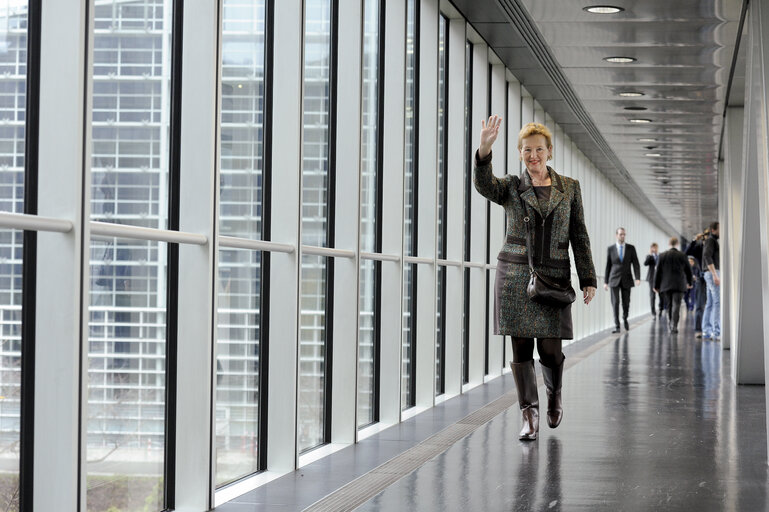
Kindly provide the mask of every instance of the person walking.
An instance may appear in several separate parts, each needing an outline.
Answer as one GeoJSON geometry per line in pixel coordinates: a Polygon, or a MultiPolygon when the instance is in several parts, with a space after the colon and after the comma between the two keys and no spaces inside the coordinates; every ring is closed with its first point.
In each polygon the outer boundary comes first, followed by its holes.
{"type": "Polygon", "coordinates": [[[655,290],[665,297],[668,308],[668,329],[671,334],[677,334],[681,304],[685,292],[692,287],[693,277],[690,265],[685,254],[678,250],[678,238],[672,237],[669,241],[670,248],[660,256],[655,278],[655,290]]]}
{"type": "Polygon", "coordinates": [[[695,338],[702,338],[702,324],[707,292],[706,285],[703,277],[703,273],[695,257],[693,256],[688,256],[689,262],[691,267],[694,280],[695,324],[695,338]]]}
{"type": "Polygon", "coordinates": [[[720,268],[719,227],[719,222],[713,222],[710,226],[710,234],[705,242],[703,250],[703,265],[704,277],[707,289],[707,299],[703,317],[703,334],[704,338],[719,341],[721,335],[720,312],[720,287],[721,283],[720,268]]]}
{"type": "Polygon", "coordinates": [[[652,243],[650,247],[650,251],[647,255],[643,265],[649,267],[647,273],[646,279],[649,285],[651,306],[651,311],[653,319],[657,319],[655,305],[658,296],[660,315],[661,316],[663,309],[663,301],[662,296],[656,293],[654,287],[655,272],[659,257],[658,250],[658,243],[652,243]]]}
{"type": "Polygon", "coordinates": [[[685,252],[686,255],[695,257],[699,267],[702,268],[702,256],[704,240],[704,233],[699,233],[695,235],[694,240],[690,243],[685,252]]]}
{"type": "Polygon", "coordinates": [[[635,286],[640,285],[640,265],[634,245],[625,243],[626,232],[624,228],[618,227],[615,233],[617,242],[608,247],[606,264],[604,290],[611,288],[611,300],[614,316],[615,328],[612,333],[620,333],[619,310],[620,297],[622,301],[624,328],[629,331],[628,319],[630,303],[630,292],[634,284],[633,275],[635,275],[635,286]]]}
{"type": "Polygon", "coordinates": [[[526,124],[519,133],[518,148],[526,169],[519,176],[511,175],[498,178],[492,174],[492,146],[498,136],[501,118],[495,115],[482,125],[479,147],[475,154],[474,185],[480,194],[505,208],[508,220],[506,241],[498,255],[495,283],[494,306],[494,333],[512,337],[513,359],[510,364],[515,380],[523,422],[518,438],[522,440],[537,440],[539,428],[539,407],[535,366],[533,356],[535,338],[548,399],[547,414],[548,425],[553,429],[559,425],[563,416],[561,394],[564,359],[561,340],[573,338],[571,304],[561,307],[534,302],[526,292],[531,276],[530,261],[538,275],[565,287],[570,286],[571,274],[568,248],[571,244],[584,303],[589,305],[595,294],[597,282],[584,215],[580,185],[577,180],[561,175],[546,164],[553,154],[552,134],[543,124],[535,123],[526,124]],[[530,231],[534,239],[527,240],[530,231]]]}

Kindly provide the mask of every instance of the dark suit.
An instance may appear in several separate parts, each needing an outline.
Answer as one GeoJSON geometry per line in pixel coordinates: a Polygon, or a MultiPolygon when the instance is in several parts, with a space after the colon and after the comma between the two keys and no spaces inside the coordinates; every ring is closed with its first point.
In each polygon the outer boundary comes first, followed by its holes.
{"type": "Polygon", "coordinates": [[[685,292],[693,282],[693,274],[687,256],[676,248],[672,248],[660,255],[655,276],[655,288],[666,297],[666,301],[669,305],[668,312],[669,328],[676,333],[679,319],[681,301],[685,292]]]}
{"type": "MultiPolygon", "coordinates": [[[[654,290],[654,286],[655,272],[659,257],[659,254],[656,255],[648,254],[645,259],[644,265],[649,267],[646,279],[649,285],[651,306],[652,315],[656,315],[655,303],[656,293],[654,290]]],[[[659,309],[661,313],[664,309],[663,298],[661,294],[659,297],[659,309]]]]}
{"type": "Polygon", "coordinates": [[[619,252],[616,243],[609,246],[607,252],[607,260],[605,272],[605,282],[611,289],[612,294],[611,298],[614,316],[615,325],[619,330],[619,304],[621,295],[623,310],[623,320],[626,321],[629,313],[630,289],[634,286],[633,271],[636,280],[640,280],[640,264],[634,246],[628,243],[624,244],[623,258],[620,260],[619,252]]]}

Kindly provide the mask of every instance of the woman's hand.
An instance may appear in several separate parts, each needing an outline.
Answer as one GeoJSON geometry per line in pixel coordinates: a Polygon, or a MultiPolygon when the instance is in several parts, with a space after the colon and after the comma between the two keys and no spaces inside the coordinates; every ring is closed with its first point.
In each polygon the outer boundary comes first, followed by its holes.
{"type": "Polygon", "coordinates": [[[583,289],[583,298],[585,305],[588,305],[594,297],[596,292],[596,288],[594,287],[588,286],[583,289]]]}
{"type": "Polygon", "coordinates": [[[484,158],[491,152],[491,148],[497,137],[498,136],[502,118],[496,115],[489,117],[488,123],[482,120],[482,126],[479,150],[479,157],[484,158]]]}

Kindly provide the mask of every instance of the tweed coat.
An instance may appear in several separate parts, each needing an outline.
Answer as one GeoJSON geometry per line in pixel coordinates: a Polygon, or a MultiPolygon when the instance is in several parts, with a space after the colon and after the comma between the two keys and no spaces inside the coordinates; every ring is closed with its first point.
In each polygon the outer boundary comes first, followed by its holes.
{"type": "Polygon", "coordinates": [[[509,175],[499,179],[492,174],[491,155],[481,160],[476,153],[474,176],[475,187],[483,196],[505,208],[508,221],[506,241],[498,255],[495,289],[495,334],[534,338],[573,338],[570,306],[560,309],[536,303],[529,299],[526,289],[530,277],[524,217],[528,216],[531,220],[534,268],[542,274],[563,283],[572,281],[568,248],[571,243],[580,289],[598,286],[584,215],[580,186],[577,180],[557,174],[552,168],[548,167],[552,184],[550,198],[546,204],[540,205],[531,182],[528,172],[524,171],[520,177],[509,175]],[[525,203],[525,213],[518,195],[525,203]]]}

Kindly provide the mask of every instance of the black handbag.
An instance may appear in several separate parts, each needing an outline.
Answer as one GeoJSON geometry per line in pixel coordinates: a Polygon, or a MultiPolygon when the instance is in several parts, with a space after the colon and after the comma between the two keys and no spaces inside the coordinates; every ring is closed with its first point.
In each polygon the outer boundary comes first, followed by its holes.
{"type": "Polygon", "coordinates": [[[570,283],[564,284],[560,284],[551,279],[541,275],[534,269],[531,236],[530,219],[527,213],[526,205],[519,193],[518,195],[523,209],[524,217],[524,221],[526,228],[526,242],[528,257],[528,261],[530,272],[530,278],[527,288],[527,294],[532,301],[555,308],[561,309],[573,303],[576,299],[576,293],[570,283]]]}

